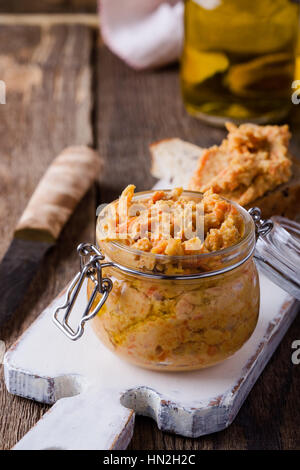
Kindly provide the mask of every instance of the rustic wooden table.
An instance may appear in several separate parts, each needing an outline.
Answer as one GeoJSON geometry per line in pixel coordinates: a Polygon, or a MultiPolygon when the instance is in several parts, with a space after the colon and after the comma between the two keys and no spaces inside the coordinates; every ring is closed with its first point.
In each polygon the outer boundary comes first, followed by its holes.
{"type": "MultiPolygon", "coordinates": [[[[0,106],[0,232],[0,257],[8,247],[17,220],[45,169],[58,152],[69,144],[88,144],[98,148],[105,165],[99,177],[99,184],[88,193],[65,228],[56,247],[46,257],[14,322],[0,332],[0,338],[5,341],[7,347],[20,335],[73,276],[78,267],[75,247],[80,242],[94,239],[96,205],[101,202],[109,202],[127,183],[135,183],[139,191],[151,187],[154,181],[149,172],[149,157],[148,146],[152,141],[177,136],[203,146],[219,143],[224,134],[223,130],[211,128],[188,116],[183,108],[180,96],[177,65],[159,71],[135,73],[112,55],[101,43],[98,31],[87,24],[54,24],[43,20],[40,25],[2,24],[0,28],[0,78],[7,83],[7,103],[0,106]]],[[[192,440],[160,432],[152,420],[138,416],[130,449],[300,449],[299,423],[300,419],[299,403],[300,367],[291,363],[291,343],[300,337],[300,318],[292,326],[247,399],[234,423],[226,431],[192,440]]],[[[47,406],[9,395],[1,376],[0,389],[0,449],[9,449],[35,424],[47,410],[47,406]]],[[[300,111],[295,109],[291,124],[294,135],[292,145],[294,153],[300,155],[300,111]]]]}

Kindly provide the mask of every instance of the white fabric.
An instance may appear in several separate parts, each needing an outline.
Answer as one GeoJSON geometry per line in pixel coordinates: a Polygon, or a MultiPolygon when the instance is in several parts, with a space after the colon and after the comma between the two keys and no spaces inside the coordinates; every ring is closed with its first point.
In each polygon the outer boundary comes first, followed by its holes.
{"type": "Polygon", "coordinates": [[[128,64],[137,69],[151,68],[160,66],[174,61],[178,59],[181,52],[183,37],[183,2],[176,0],[99,0],[99,6],[102,37],[108,47],[128,64]]]}

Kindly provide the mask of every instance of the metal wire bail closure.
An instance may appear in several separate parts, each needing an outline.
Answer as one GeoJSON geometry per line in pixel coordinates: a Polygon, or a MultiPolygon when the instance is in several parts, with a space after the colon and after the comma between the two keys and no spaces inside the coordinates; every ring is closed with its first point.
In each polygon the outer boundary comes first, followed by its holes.
{"type": "Polygon", "coordinates": [[[104,260],[104,256],[98,248],[94,245],[86,243],[82,243],[77,247],[77,251],[80,257],[80,270],[73,279],[67,291],[64,304],[56,309],[53,315],[53,320],[56,325],[68,338],[74,341],[79,339],[83,335],[85,323],[89,320],[96,316],[106,301],[113,285],[112,280],[108,277],[103,278],[102,273],[102,268],[113,264],[108,262],[100,263],[104,260]],[[91,279],[95,285],[92,294],[86,307],[83,313],[76,331],[70,325],[68,321],[73,307],[84,282],[85,278],[91,279]],[[102,297],[96,307],[90,312],[97,293],[101,293],[102,297]],[[64,312],[61,319],[58,318],[60,311],[64,312]]]}
{"type": "Polygon", "coordinates": [[[281,216],[272,216],[272,220],[263,220],[259,209],[255,207],[248,211],[254,221],[256,229],[256,246],[254,256],[257,264],[262,272],[273,282],[282,289],[289,293],[291,296],[300,300],[300,224],[281,216]]]}

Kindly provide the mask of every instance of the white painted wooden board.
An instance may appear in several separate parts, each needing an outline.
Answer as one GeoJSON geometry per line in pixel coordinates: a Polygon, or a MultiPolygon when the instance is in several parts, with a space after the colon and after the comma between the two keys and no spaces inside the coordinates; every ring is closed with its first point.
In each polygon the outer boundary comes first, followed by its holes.
{"type": "MultiPolygon", "coordinates": [[[[230,425],[255,382],[295,317],[298,303],[261,274],[261,306],[258,324],[254,333],[241,350],[224,362],[210,368],[192,372],[157,372],[144,370],[124,362],[100,344],[89,323],[81,340],[73,343],[63,335],[51,321],[52,313],[63,302],[61,297],[55,300],[7,353],[4,361],[5,379],[8,392],[55,406],[16,445],[14,449],[125,449],[130,441],[133,432],[134,412],[155,418],[160,429],[191,437],[195,437],[221,430],[230,425]]],[[[76,307],[78,315],[87,298],[83,292],[79,297],[76,307]]]]}
{"type": "MultiPolygon", "coordinates": [[[[129,444],[133,431],[135,413],[153,417],[160,429],[190,437],[196,437],[221,430],[230,425],[257,379],[297,314],[298,304],[295,300],[260,273],[261,295],[261,304],[259,320],[255,332],[245,345],[233,356],[222,363],[207,369],[191,372],[156,372],[141,369],[122,361],[99,342],[89,323],[82,338],[74,343],[63,335],[52,322],[52,315],[56,308],[64,303],[62,295],[55,300],[7,353],[4,360],[5,379],[8,392],[27,398],[54,405],[37,424],[14,448],[17,449],[125,449],[129,444]]],[[[86,304],[84,288],[71,315],[78,318],[86,304]]],[[[169,180],[160,180],[154,187],[168,189],[171,185],[169,180]]]]}

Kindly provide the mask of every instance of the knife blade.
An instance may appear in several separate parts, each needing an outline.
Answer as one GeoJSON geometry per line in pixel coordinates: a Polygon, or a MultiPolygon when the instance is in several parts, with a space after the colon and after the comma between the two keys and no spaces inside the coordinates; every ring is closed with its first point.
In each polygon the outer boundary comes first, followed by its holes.
{"type": "Polygon", "coordinates": [[[32,279],[36,273],[45,254],[56,242],[62,229],[78,203],[87,191],[98,174],[101,160],[96,152],[89,147],[77,146],[67,148],[55,158],[40,181],[18,223],[11,243],[0,264],[0,326],[4,325],[8,320],[12,319],[14,313],[24,297],[32,279]]]}

